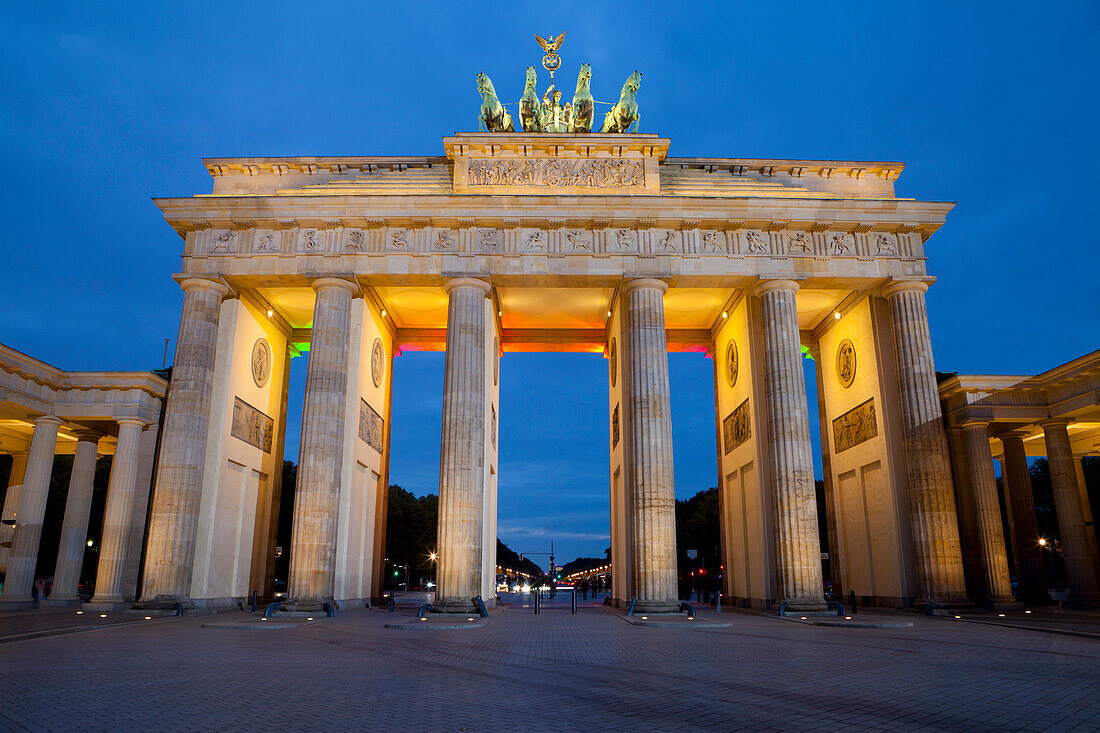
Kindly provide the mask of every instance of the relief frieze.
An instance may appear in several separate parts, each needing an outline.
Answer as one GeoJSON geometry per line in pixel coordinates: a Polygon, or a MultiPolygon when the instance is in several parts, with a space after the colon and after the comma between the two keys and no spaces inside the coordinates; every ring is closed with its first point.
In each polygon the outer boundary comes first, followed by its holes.
{"type": "Polygon", "coordinates": [[[599,188],[644,188],[644,167],[642,161],[593,159],[585,160],[556,159],[495,160],[470,160],[467,173],[468,185],[475,187],[525,187],[529,186],[599,188]]]}
{"type": "Polygon", "coordinates": [[[365,400],[361,399],[358,429],[358,437],[379,453],[383,453],[383,445],[384,423],[383,418],[365,400]]]}
{"type": "Polygon", "coordinates": [[[877,418],[873,398],[872,398],[833,420],[833,431],[835,451],[838,454],[877,436],[877,418]]]}
{"type": "Polygon", "coordinates": [[[235,396],[231,427],[231,435],[267,453],[271,453],[274,430],[274,420],[258,409],[239,398],[235,396]]]}
{"type": "Polygon", "coordinates": [[[749,418],[749,409],[747,398],[724,419],[723,424],[724,454],[727,455],[751,438],[751,430],[749,418]]]}

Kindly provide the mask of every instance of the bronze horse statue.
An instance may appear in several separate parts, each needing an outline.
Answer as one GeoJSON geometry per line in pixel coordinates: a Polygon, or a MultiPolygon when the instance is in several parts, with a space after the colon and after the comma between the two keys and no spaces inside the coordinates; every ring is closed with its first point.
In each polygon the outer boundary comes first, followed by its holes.
{"type": "Polygon", "coordinates": [[[576,89],[572,104],[572,115],[569,130],[573,133],[590,133],[592,128],[594,112],[594,101],[590,91],[591,69],[590,64],[585,63],[581,65],[580,71],[578,76],[576,89]]]}
{"type": "Polygon", "coordinates": [[[526,85],[524,93],[519,102],[519,116],[521,129],[525,132],[543,132],[545,125],[543,106],[539,99],[536,90],[537,78],[536,67],[528,66],[526,72],[526,85]]]}
{"type": "Polygon", "coordinates": [[[514,132],[514,125],[511,117],[497,98],[492,82],[486,74],[479,72],[476,76],[478,91],[482,96],[483,102],[480,109],[479,120],[479,130],[489,132],[514,132]]]}
{"type": "Polygon", "coordinates": [[[635,95],[640,86],[641,73],[637,69],[627,80],[622,89],[619,102],[607,113],[600,131],[602,133],[626,133],[632,124],[636,133],[640,119],[640,115],[635,95]]]}

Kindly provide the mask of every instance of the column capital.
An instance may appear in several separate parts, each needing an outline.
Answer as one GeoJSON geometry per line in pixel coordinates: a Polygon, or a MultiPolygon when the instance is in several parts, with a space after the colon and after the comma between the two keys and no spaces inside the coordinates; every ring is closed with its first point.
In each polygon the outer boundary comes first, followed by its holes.
{"type": "Polygon", "coordinates": [[[464,288],[475,288],[480,290],[483,294],[487,295],[491,289],[491,284],[487,281],[475,278],[449,278],[443,281],[443,286],[448,295],[453,289],[464,288]]]}
{"type": "Polygon", "coordinates": [[[217,292],[223,299],[229,294],[230,290],[225,284],[218,280],[203,278],[188,278],[180,281],[180,287],[186,292],[192,289],[208,289],[217,292]]]}
{"type": "Polygon", "coordinates": [[[354,294],[360,290],[358,283],[342,278],[336,277],[323,277],[314,279],[310,281],[310,286],[316,291],[326,287],[337,287],[354,294]]]}
{"type": "Polygon", "coordinates": [[[960,426],[964,429],[976,430],[979,429],[986,430],[991,422],[990,420],[978,418],[966,418],[959,422],[960,426]]]}
{"type": "Polygon", "coordinates": [[[786,279],[767,279],[759,281],[751,290],[752,295],[759,297],[769,292],[778,290],[787,291],[794,293],[800,289],[800,285],[797,281],[786,279]]]}
{"type": "Polygon", "coordinates": [[[125,425],[127,424],[136,425],[144,429],[148,424],[146,421],[138,418],[128,417],[123,417],[116,420],[119,425],[125,425]]]}
{"type": "Polygon", "coordinates": [[[49,424],[60,426],[64,421],[53,415],[43,415],[35,418],[34,423],[36,427],[40,425],[51,425],[49,424]]]}
{"type": "Polygon", "coordinates": [[[1038,422],[1038,424],[1045,432],[1048,429],[1066,428],[1074,420],[1067,418],[1048,418],[1038,422]]]}
{"type": "Polygon", "coordinates": [[[662,294],[668,291],[668,283],[662,280],[650,278],[626,279],[621,287],[621,292],[625,294],[640,288],[647,288],[660,290],[662,294]]]}
{"type": "Polygon", "coordinates": [[[1001,434],[998,438],[1003,443],[1007,441],[1022,441],[1027,435],[1026,431],[1016,430],[1001,434]]]}
{"type": "Polygon", "coordinates": [[[918,280],[895,280],[884,286],[882,292],[885,297],[890,298],[904,292],[916,292],[925,293],[928,289],[929,283],[918,280]]]}
{"type": "Polygon", "coordinates": [[[72,431],[79,442],[87,442],[96,443],[104,436],[101,432],[88,428],[79,428],[72,431]]]}

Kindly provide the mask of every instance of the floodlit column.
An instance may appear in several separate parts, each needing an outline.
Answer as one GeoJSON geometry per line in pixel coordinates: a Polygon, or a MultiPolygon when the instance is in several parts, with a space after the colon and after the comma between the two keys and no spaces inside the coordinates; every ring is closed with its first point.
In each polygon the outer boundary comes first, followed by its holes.
{"type": "Polygon", "coordinates": [[[1001,436],[1004,453],[1003,476],[1006,498],[1012,520],[1018,565],[1017,571],[1020,596],[1025,603],[1041,603],[1051,601],[1046,588],[1046,577],[1042,551],[1038,543],[1039,535],[1029,469],[1023,441],[1024,433],[1012,432],[1001,436]]]}
{"type": "Polygon", "coordinates": [[[182,282],[184,301],[167,399],[166,412],[144,571],[143,598],[149,606],[171,607],[176,601],[188,606],[197,530],[215,363],[216,341],[221,304],[229,289],[217,280],[187,279],[182,282]]]}
{"type": "Polygon", "coordinates": [[[826,606],[823,594],[818,523],[808,411],[795,295],[799,287],[798,283],[790,280],[761,281],[753,293],[761,299],[763,313],[765,406],[768,419],[768,445],[771,462],[770,489],[776,503],[778,593],[791,610],[824,610],[826,606]]]}
{"type": "Polygon", "coordinates": [[[50,602],[62,602],[75,601],[79,598],[78,589],[81,570],[86,548],[87,531],[92,497],[94,477],[100,433],[89,431],[76,431],[77,442],[67,496],[60,543],[54,574],[53,589],[49,597],[50,602]]]}
{"type": "Polygon", "coordinates": [[[350,281],[337,278],[321,278],[312,282],[316,295],[307,371],[294,508],[289,587],[290,604],[302,610],[320,607],[324,602],[333,600],[338,509],[341,485],[351,323],[351,303],[358,286],[350,281]]]}
{"type": "Polygon", "coordinates": [[[481,594],[482,579],[485,431],[486,400],[485,351],[488,337],[484,301],[490,289],[489,283],[477,279],[457,278],[446,281],[444,286],[449,296],[443,407],[438,528],[437,605],[444,612],[466,613],[474,610],[473,598],[481,594]]]}
{"type": "Polygon", "coordinates": [[[1048,463],[1060,533],[1071,602],[1100,602],[1100,594],[1094,560],[1095,549],[1089,547],[1088,537],[1084,523],[1073,455],[1067,429],[1068,421],[1063,419],[1042,422],[1047,452],[1048,463]]]}
{"type": "Polygon", "coordinates": [[[924,294],[928,286],[921,282],[897,282],[887,287],[884,293],[891,305],[903,425],[910,515],[917,566],[917,603],[949,605],[966,602],[966,591],[950,465],[935,374],[924,294]]]}
{"type": "Polygon", "coordinates": [[[639,600],[634,610],[653,612],[678,610],[673,456],[668,365],[663,298],[668,286],[664,281],[651,279],[628,280],[622,287],[626,325],[627,355],[631,362],[623,399],[630,404],[631,429],[629,433],[632,463],[633,583],[635,597],[639,600]]]}
{"type": "Polygon", "coordinates": [[[0,526],[0,542],[7,546],[0,545],[0,572],[6,572],[8,558],[10,554],[10,544],[13,538],[15,521],[18,509],[18,504],[28,460],[28,452],[12,453],[13,460],[9,476],[2,513],[3,522],[0,526]]]}
{"type": "Polygon", "coordinates": [[[22,607],[31,604],[39,547],[55,452],[58,429],[62,422],[58,417],[46,415],[36,419],[28,457],[27,467],[19,500],[14,533],[2,595],[0,599],[0,608],[22,607]]]}
{"type": "Polygon", "coordinates": [[[159,429],[159,425],[155,423],[145,428],[142,433],[137,476],[133,493],[134,498],[130,524],[131,525],[126,564],[123,576],[123,595],[128,598],[134,597],[137,587],[138,575],[145,535],[150,500],[152,475],[159,429]]]}
{"type": "Polygon", "coordinates": [[[143,420],[125,418],[118,420],[119,430],[116,450],[113,458],[104,518],[95,594],[91,600],[91,604],[120,604],[127,600],[123,588],[123,577],[128,559],[134,494],[138,470],[141,435],[146,424],[143,420]]]}
{"type": "Polygon", "coordinates": [[[973,496],[987,597],[985,602],[995,605],[1013,602],[1005,544],[991,450],[987,433],[988,421],[965,421],[963,426],[966,442],[971,489],[973,496]]]}

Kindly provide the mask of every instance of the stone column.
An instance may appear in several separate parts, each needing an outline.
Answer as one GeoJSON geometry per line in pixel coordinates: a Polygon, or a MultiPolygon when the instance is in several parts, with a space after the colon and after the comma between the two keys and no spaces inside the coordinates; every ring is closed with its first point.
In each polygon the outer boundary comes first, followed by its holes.
{"type": "Polygon", "coordinates": [[[113,458],[105,511],[95,593],[89,606],[116,606],[128,601],[123,590],[123,579],[128,557],[134,496],[139,460],[141,435],[146,423],[138,419],[125,418],[118,420],[119,432],[115,454],[113,458]]]}
{"type": "Polygon", "coordinates": [[[926,283],[901,281],[889,285],[884,292],[891,306],[903,425],[910,515],[917,566],[917,604],[955,605],[966,602],[965,583],[950,466],[934,367],[924,294],[927,289],[926,283]]]}
{"type": "Polygon", "coordinates": [[[1018,585],[1021,600],[1027,603],[1049,603],[1051,599],[1048,594],[1044,562],[1041,554],[1042,550],[1038,544],[1039,535],[1034,500],[1026,454],[1023,442],[1024,432],[1011,432],[1001,436],[1004,453],[1003,478],[1007,501],[1011,516],[1018,561],[1018,585]]]}
{"type": "Polygon", "coordinates": [[[769,487],[776,505],[778,593],[791,610],[825,610],[821,571],[820,544],[807,402],[795,295],[800,285],[792,280],[767,280],[758,284],[754,291],[762,304],[764,345],[763,368],[770,462],[769,487]]]}
{"type": "Polygon", "coordinates": [[[488,338],[484,301],[490,289],[489,283],[476,279],[459,278],[446,281],[444,285],[449,297],[445,370],[439,496],[437,590],[436,606],[444,612],[467,613],[475,609],[472,598],[481,594],[482,575],[484,487],[485,423],[486,402],[485,353],[488,338]]]}
{"type": "Polygon", "coordinates": [[[69,603],[79,600],[78,589],[81,570],[86,548],[87,531],[91,504],[99,438],[102,434],[92,431],[76,431],[77,441],[67,496],[60,543],[54,574],[53,589],[48,600],[48,605],[69,603]]]}
{"type": "Polygon", "coordinates": [[[338,512],[340,494],[348,378],[352,298],[358,287],[354,282],[338,278],[322,278],[311,282],[316,294],[304,400],[297,483],[294,506],[289,583],[289,606],[299,610],[316,610],[325,602],[333,600],[338,512]]]}
{"type": "Polygon", "coordinates": [[[1067,429],[1068,419],[1055,419],[1039,423],[1044,431],[1048,462],[1070,593],[1070,602],[1092,603],[1100,601],[1100,589],[1094,563],[1094,554],[1089,546],[1082,513],[1076,471],[1067,429]]]}
{"type": "Polygon", "coordinates": [[[2,513],[3,524],[0,524],[0,543],[5,543],[9,546],[0,546],[0,572],[6,572],[8,558],[10,554],[10,544],[13,538],[15,521],[18,509],[18,504],[27,464],[28,453],[24,452],[12,453],[13,460],[9,476],[2,513]]]}
{"type": "Polygon", "coordinates": [[[630,361],[623,398],[630,406],[630,459],[632,463],[632,535],[634,596],[638,599],[635,611],[653,612],[677,611],[678,604],[674,482],[669,379],[663,298],[668,286],[664,281],[651,279],[628,280],[622,287],[627,345],[624,354],[630,361]]]}
{"type": "Polygon", "coordinates": [[[136,482],[133,494],[134,498],[130,524],[131,526],[126,565],[123,575],[123,595],[128,598],[135,597],[138,581],[138,574],[145,537],[146,525],[151,494],[151,483],[155,459],[159,425],[153,422],[142,433],[136,482]]]}
{"type": "Polygon", "coordinates": [[[1005,544],[991,450],[988,437],[988,421],[968,420],[962,425],[966,441],[971,488],[977,524],[986,594],[985,602],[995,607],[1013,602],[1005,544]]]}
{"type": "Polygon", "coordinates": [[[55,452],[58,429],[62,421],[51,414],[36,418],[28,458],[27,466],[16,515],[16,523],[3,591],[0,601],[0,610],[13,610],[32,606],[32,589],[34,584],[38,553],[55,452]]]}
{"type": "Polygon", "coordinates": [[[182,282],[184,301],[167,401],[144,573],[143,600],[148,607],[171,608],[176,601],[190,607],[190,592],[214,374],[216,343],[221,304],[229,289],[217,280],[187,279],[182,282]]]}

